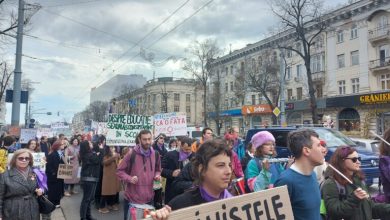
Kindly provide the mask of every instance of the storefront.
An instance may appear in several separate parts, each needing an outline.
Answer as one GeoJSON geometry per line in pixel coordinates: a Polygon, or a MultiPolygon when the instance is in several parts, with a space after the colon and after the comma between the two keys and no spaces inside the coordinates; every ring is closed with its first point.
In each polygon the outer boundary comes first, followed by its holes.
{"type": "Polygon", "coordinates": [[[268,125],[270,125],[272,121],[271,119],[272,115],[272,108],[270,105],[266,104],[262,104],[258,105],[244,105],[241,110],[242,116],[243,114],[244,120],[245,128],[253,128],[268,125]]]}
{"type": "MultiPolygon", "coordinates": [[[[228,130],[234,126],[240,127],[240,118],[242,122],[242,118],[241,109],[233,109],[229,110],[225,110],[220,112],[219,115],[219,125],[221,129],[221,134],[228,130]]],[[[211,112],[208,114],[210,127],[215,130],[217,125],[215,121],[216,114],[215,112],[211,112]]]]}
{"type": "MultiPolygon", "coordinates": [[[[285,104],[286,116],[286,121],[288,125],[297,125],[308,124],[312,124],[312,118],[309,100],[303,100],[301,101],[289,102],[285,104]]],[[[324,114],[326,103],[325,99],[317,99],[317,111],[318,117],[320,121],[323,119],[321,119],[324,114]]]]}

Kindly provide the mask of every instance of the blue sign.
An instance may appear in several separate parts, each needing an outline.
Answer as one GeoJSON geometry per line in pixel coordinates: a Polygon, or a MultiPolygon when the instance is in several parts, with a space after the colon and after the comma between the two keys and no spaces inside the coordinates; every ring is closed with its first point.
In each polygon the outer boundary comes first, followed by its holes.
{"type": "Polygon", "coordinates": [[[132,107],[136,107],[137,101],[136,99],[129,99],[128,102],[129,106],[132,107]]]}
{"type": "MultiPolygon", "coordinates": [[[[229,110],[221,111],[219,114],[220,117],[233,116],[240,116],[242,115],[241,110],[242,109],[231,109],[233,110],[229,110]]],[[[216,113],[214,112],[210,112],[208,115],[208,116],[213,118],[216,117],[216,113]]]]}

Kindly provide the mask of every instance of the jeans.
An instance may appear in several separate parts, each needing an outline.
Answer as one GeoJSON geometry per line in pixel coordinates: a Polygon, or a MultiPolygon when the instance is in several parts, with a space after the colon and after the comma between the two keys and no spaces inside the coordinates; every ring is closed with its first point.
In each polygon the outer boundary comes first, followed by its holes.
{"type": "Polygon", "coordinates": [[[81,186],[83,190],[83,197],[81,202],[80,211],[80,215],[81,219],[83,219],[91,216],[91,203],[95,194],[96,186],[97,186],[97,182],[83,181],[82,180],[81,186]]]}

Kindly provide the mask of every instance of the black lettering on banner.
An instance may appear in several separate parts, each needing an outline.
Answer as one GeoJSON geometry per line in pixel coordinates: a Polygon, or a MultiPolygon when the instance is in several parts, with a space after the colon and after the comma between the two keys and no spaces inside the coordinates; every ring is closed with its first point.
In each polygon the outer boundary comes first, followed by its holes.
{"type": "Polygon", "coordinates": [[[260,208],[260,210],[257,208],[261,206],[261,202],[259,201],[257,201],[253,203],[254,213],[256,220],[260,220],[260,215],[261,217],[264,213],[260,208]]]}
{"type": "Polygon", "coordinates": [[[250,204],[243,205],[241,209],[246,212],[246,214],[247,218],[245,219],[250,220],[251,220],[251,213],[250,212],[251,204],[249,203],[250,204]]]}
{"type": "Polygon", "coordinates": [[[223,220],[227,220],[226,210],[226,206],[224,203],[222,206],[223,212],[222,216],[223,220]]]}
{"type": "MultiPolygon", "coordinates": [[[[199,214],[199,211],[196,211],[195,214],[195,216],[199,216],[200,212],[199,214]]],[[[201,220],[199,218],[196,220],[201,220]]]]}
{"type": "Polygon", "coordinates": [[[272,197],[271,198],[271,199],[275,215],[277,220],[279,220],[286,219],[286,218],[285,214],[281,214],[279,211],[279,209],[283,207],[283,203],[281,202],[276,202],[280,199],[280,195],[276,195],[272,197]]]}
{"type": "Polygon", "coordinates": [[[267,219],[269,220],[273,220],[275,219],[271,218],[270,212],[267,200],[264,200],[263,203],[265,212],[266,212],[267,219]]]}
{"type": "Polygon", "coordinates": [[[241,218],[239,218],[239,217],[235,215],[235,212],[239,211],[238,210],[238,208],[236,207],[234,207],[230,209],[229,215],[230,219],[235,220],[241,220],[241,218]]]}

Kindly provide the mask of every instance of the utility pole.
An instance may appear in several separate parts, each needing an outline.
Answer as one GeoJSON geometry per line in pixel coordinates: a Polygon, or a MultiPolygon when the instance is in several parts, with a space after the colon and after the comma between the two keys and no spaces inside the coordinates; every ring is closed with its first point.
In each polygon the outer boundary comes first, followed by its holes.
{"type": "Polygon", "coordinates": [[[285,98],[284,94],[285,86],[285,65],[284,67],[285,61],[284,52],[282,48],[280,51],[280,90],[280,110],[281,108],[280,125],[282,126],[286,126],[285,107],[285,98]]]}
{"type": "Polygon", "coordinates": [[[18,17],[17,37],[16,52],[16,57],[14,75],[13,98],[12,110],[11,121],[11,125],[15,126],[19,126],[20,114],[21,89],[21,78],[22,72],[21,68],[22,54],[22,45],[23,35],[24,13],[24,0],[19,0],[18,17]]]}

